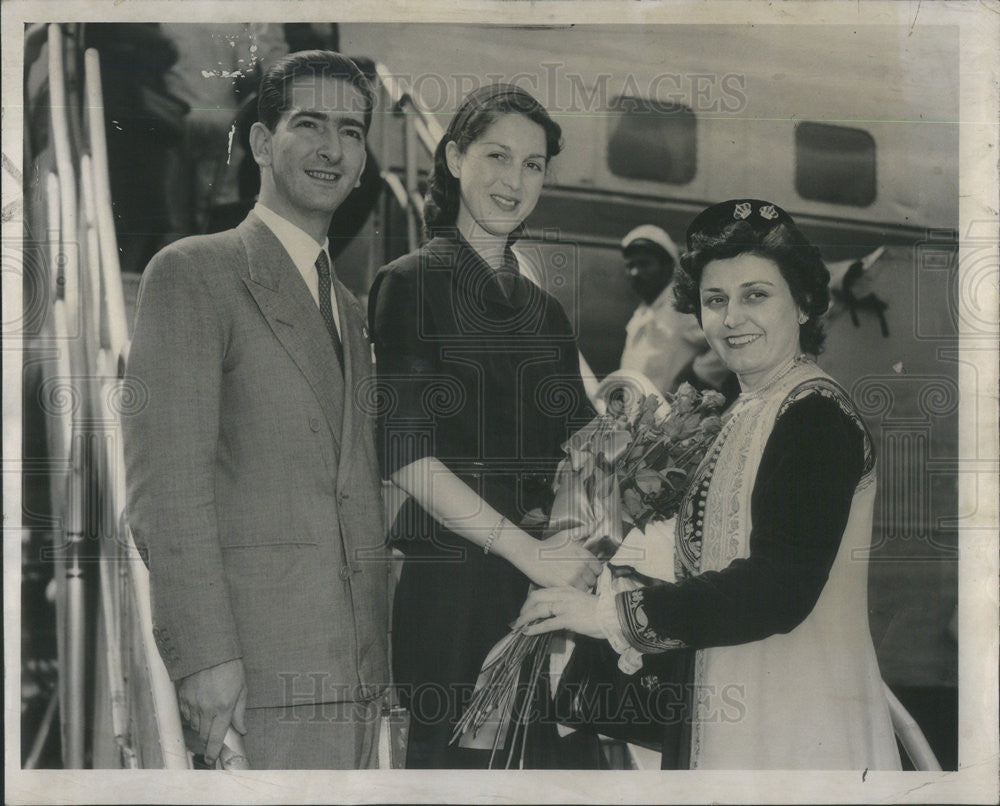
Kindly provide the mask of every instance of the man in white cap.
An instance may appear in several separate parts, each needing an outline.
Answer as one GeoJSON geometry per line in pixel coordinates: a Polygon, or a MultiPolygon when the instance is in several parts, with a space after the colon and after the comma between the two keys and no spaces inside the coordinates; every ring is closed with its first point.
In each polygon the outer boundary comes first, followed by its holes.
{"type": "Polygon", "coordinates": [[[693,315],[675,311],[672,281],[679,258],[677,247],[667,233],[657,225],[645,224],[630,231],[621,242],[626,271],[631,286],[641,301],[626,328],[626,342],[621,361],[621,368],[641,372],[662,392],[674,392],[682,379],[691,381],[702,387],[722,388],[729,372],[709,348],[699,324],[693,315]]]}

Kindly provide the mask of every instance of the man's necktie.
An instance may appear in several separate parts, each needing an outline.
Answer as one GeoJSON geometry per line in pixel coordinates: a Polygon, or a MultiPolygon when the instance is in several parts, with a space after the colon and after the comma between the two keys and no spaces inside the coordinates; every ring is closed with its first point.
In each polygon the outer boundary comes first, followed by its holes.
{"type": "Polygon", "coordinates": [[[325,250],[321,250],[315,263],[319,279],[318,286],[319,308],[329,333],[338,359],[341,372],[344,373],[344,355],[342,342],[338,332],[332,309],[331,298],[331,269],[325,250]]]}

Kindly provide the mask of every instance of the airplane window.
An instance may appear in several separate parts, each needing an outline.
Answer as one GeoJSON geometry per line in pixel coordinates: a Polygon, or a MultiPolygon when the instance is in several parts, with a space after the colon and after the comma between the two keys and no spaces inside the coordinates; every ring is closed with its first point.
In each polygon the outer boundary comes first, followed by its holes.
{"type": "Polygon", "coordinates": [[[795,128],[796,154],[796,170],[795,179],[797,192],[806,199],[863,207],[871,204],[876,199],[876,160],[874,139],[869,133],[861,129],[810,122],[802,122],[795,128]]]}
{"type": "Polygon", "coordinates": [[[696,118],[692,109],[682,104],[657,102],[630,96],[618,96],[611,103],[611,132],[608,143],[607,159],[610,170],[619,177],[680,185],[689,183],[694,178],[697,160],[696,133],[696,118]]]}

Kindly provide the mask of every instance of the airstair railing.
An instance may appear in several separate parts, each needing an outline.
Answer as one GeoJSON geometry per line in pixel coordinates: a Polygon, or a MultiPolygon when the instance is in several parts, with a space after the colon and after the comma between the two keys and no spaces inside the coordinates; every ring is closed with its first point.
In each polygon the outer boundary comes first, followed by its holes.
{"type": "Polygon", "coordinates": [[[402,181],[390,168],[392,155],[388,153],[389,139],[383,131],[381,160],[383,180],[406,215],[408,251],[414,251],[420,244],[421,221],[424,204],[419,188],[419,162],[421,153],[432,157],[444,131],[432,114],[425,110],[402,79],[390,72],[384,64],[376,63],[375,68],[379,89],[385,94],[391,114],[401,117],[403,124],[403,177],[402,181]]]}
{"type": "Polygon", "coordinates": [[[45,366],[41,391],[49,425],[49,455],[53,472],[53,509],[63,526],[51,553],[55,568],[59,683],[27,761],[35,764],[57,703],[60,717],[63,767],[82,768],[88,764],[87,734],[102,735],[98,723],[109,716],[115,749],[91,747],[91,759],[127,767],[190,768],[174,689],[152,638],[148,573],[132,541],[125,516],[125,482],[120,415],[131,405],[141,405],[141,393],[123,385],[123,371],[128,349],[128,326],[111,199],[99,56],[91,49],[79,60],[80,42],[55,23],[47,28],[50,123],[54,170],[45,175],[45,229],[50,237],[48,285],[51,303],[47,336],[57,348],[45,366]],[[109,704],[95,703],[92,723],[87,724],[88,704],[96,692],[88,690],[88,661],[93,661],[109,704]],[[88,636],[88,620],[97,617],[101,625],[96,646],[88,636]],[[88,610],[87,585],[98,585],[96,612],[88,610]],[[144,737],[155,736],[156,748],[139,746],[144,737]],[[153,728],[136,730],[138,722],[153,722],[153,728]]]}

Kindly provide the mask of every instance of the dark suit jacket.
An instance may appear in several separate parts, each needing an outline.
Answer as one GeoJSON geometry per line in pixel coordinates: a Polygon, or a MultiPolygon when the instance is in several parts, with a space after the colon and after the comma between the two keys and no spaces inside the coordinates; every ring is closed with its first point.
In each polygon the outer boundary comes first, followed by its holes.
{"type": "Polygon", "coordinates": [[[247,672],[248,707],[365,699],[387,683],[387,569],[382,505],[371,407],[371,349],[361,307],[342,284],[336,282],[346,366],[343,375],[319,311],[295,265],[268,227],[253,213],[234,230],[180,240],[157,254],[143,275],[127,373],[148,398],[123,420],[130,524],[137,544],[149,559],[156,641],[172,678],[176,679],[241,656],[247,672]]]}

